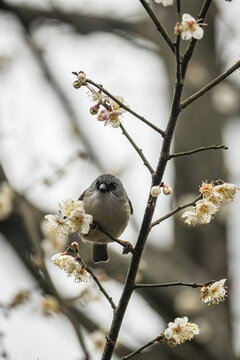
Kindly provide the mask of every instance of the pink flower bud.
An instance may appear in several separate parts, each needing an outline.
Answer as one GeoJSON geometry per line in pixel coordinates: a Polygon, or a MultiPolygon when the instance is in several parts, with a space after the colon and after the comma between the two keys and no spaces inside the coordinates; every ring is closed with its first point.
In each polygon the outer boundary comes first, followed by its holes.
{"type": "Polygon", "coordinates": [[[96,115],[98,113],[100,105],[98,102],[97,104],[93,105],[90,109],[90,113],[93,115],[96,115]]]}
{"type": "Polygon", "coordinates": [[[172,192],[172,188],[166,184],[163,184],[163,191],[164,195],[170,195],[172,192]]]}

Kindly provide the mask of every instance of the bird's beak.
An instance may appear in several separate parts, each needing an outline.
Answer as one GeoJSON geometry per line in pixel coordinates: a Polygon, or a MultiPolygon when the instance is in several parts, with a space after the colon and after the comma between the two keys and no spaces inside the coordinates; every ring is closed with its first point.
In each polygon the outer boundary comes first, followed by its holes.
{"type": "Polygon", "coordinates": [[[100,183],[99,190],[102,192],[106,192],[107,190],[107,185],[103,183],[101,185],[100,183]]]}

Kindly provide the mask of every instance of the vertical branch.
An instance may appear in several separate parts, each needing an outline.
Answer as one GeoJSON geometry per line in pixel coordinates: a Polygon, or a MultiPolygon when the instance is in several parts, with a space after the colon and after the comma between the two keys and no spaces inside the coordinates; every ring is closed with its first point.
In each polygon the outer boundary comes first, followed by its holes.
{"type": "MultiPolygon", "coordinates": [[[[192,38],[190,42],[184,55],[184,57],[182,67],[182,77],[185,78],[187,67],[193,53],[197,40],[193,38],[192,38]]],[[[205,0],[205,1],[202,7],[198,16],[198,20],[204,21],[205,18],[210,6],[212,2],[212,0],[205,0]]]]}

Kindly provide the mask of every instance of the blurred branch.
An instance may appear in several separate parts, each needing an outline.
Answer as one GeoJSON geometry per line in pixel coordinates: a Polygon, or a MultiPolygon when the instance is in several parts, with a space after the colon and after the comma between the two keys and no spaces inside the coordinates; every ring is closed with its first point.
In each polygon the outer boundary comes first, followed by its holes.
{"type": "MultiPolygon", "coordinates": [[[[4,1],[0,0],[0,7],[5,6],[6,10],[12,11],[16,13],[22,25],[26,32],[25,35],[26,41],[31,49],[36,61],[41,69],[44,76],[53,90],[59,101],[59,104],[62,106],[63,110],[66,114],[67,119],[69,120],[73,128],[73,133],[77,135],[81,140],[84,146],[87,150],[88,154],[94,163],[101,172],[104,170],[100,160],[94,148],[88,138],[81,129],[79,125],[78,117],[75,112],[71,104],[63,90],[59,85],[55,78],[49,69],[48,65],[44,58],[43,53],[37,46],[32,38],[29,26],[28,17],[28,11],[32,10],[24,8],[24,11],[18,11],[18,7],[6,5],[4,1]]],[[[41,11],[33,10],[34,14],[37,11],[39,18],[41,15],[41,11]]]]}
{"type": "Polygon", "coordinates": [[[157,29],[161,34],[164,39],[167,43],[170,48],[175,55],[175,47],[171,39],[167,33],[156,16],[150,5],[150,3],[145,0],[140,0],[141,3],[152,20],[155,25],[157,29]]]}
{"type": "Polygon", "coordinates": [[[230,75],[236,70],[240,67],[240,60],[239,60],[232,66],[227,70],[220,75],[208,84],[191,96],[189,97],[181,103],[182,110],[183,109],[187,107],[187,106],[196,100],[214,87],[219,83],[225,79],[230,75]]]}
{"type": "Polygon", "coordinates": [[[85,355],[85,360],[89,360],[89,355],[80,327],[67,304],[59,293],[56,289],[52,281],[45,264],[44,259],[44,254],[41,247],[41,241],[37,227],[31,214],[31,210],[28,204],[24,199],[19,197],[18,206],[18,210],[23,219],[25,226],[35,254],[34,255],[36,260],[38,264],[39,269],[43,274],[45,280],[51,288],[54,295],[57,299],[62,308],[64,313],[71,323],[74,329],[80,345],[85,355]]]}
{"type": "Polygon", "coordinates": [[[136,144],[132,138],[126,130],[124,126],[120,122],[120,127],[122,131],[122,132],[126,137],[131,144],[137,152],[143,161],[144,164],[148,169],[152,176],[154,174],[154,170],[148,161],[143,153],[142,149],[139,148],[136,144]]]}
{"type": "Polygon", "coordinates": [[[181,286],[185,286],[195,288],[201,288],[205,286],[209,285],[215,282],[215,280],[211,280],[205,283],[186,283],[181,281],[177,282],[166,283],[152,284],[137,284],[135,285],[135,289],[144,288],[160,288],[164,287],[181,286]]]}
{"type": "Polygon", "coordinates": [[[170,217],[176,213],[184,209],[185,208],[192,206],[194,206],[196,202],[202,198],[202,195],[199,195],[196,199],[184,205],[178,207],[173,210],[162,217],[155,221],[151,224],[151,228],[159,224],[163,221],[170,217]]]}
{"type": "Polygon", "coordinates": [[[85,264],[84,260],[80,257],[79,252],[77,252],[73,246],[68,246],[67,251],[66,249],[66,254],[73,256],[76,261],[79,262],[82,267],[91,275],[93,279],[96,283],[99,288],[99,289],[103,294],[110,304],[113,310],[117,309],[116,308],[116,306],[112,299],[102,285],[94,273],[87,264],[85,264]]]}
{"type": "Polygon", "coordinates": [[[138,354],[140,354],[143,350],[157,342],[159,344],[161,344],[164,340],[164,335],[160,335],[158,336],[144,345],[133,352],[121,358],[121,360],[126,360],[131,358],[138,354]]]}
{"type": "Polygon", "coordinates": [[[169,159],[170,159],[183,156],[190,155],[194,154],[195,153],[207,150],[217,150],[221,149],[228,150],[228,147],[224,145],[211,145],[213,146],[203,147],[202,147],[195,149],[183,152],[175,153],[169,155],[169,159]]]}
{"type": "MultiPolygon", "coordinates": [[[[132,110],[127,106],[120,101],[114,96],[110,93],[101,85],[96,83],[89,79],[86,79],[86,83],[88,83],[96,87],[108,96],[113,100],[121,107],[146,124],[150,127],[154,129],[154,130],[162,135],[163,138],[165,135],[164,131],[160,129],[156,126],[147,120],[142,116],[138,114],[132,110]]],[[[76,73],[74,72],[73,72],[74,74],[76,73]]]]}

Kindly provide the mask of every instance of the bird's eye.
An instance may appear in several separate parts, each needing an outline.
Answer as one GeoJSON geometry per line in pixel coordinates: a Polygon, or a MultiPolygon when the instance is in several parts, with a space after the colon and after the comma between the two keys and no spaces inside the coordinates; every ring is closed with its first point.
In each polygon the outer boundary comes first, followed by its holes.
{"type": "Polygon", "coordinates": [[[96,188],[99,189],[100,183],[98,179],[96,182],[96,188]]]}
{"type": "Polygon", "coordinates": [[[116,184],[114,183],[110,183],[108,186],[108,190],[111,191],[115,190],[116,188],[116,184]]]}

